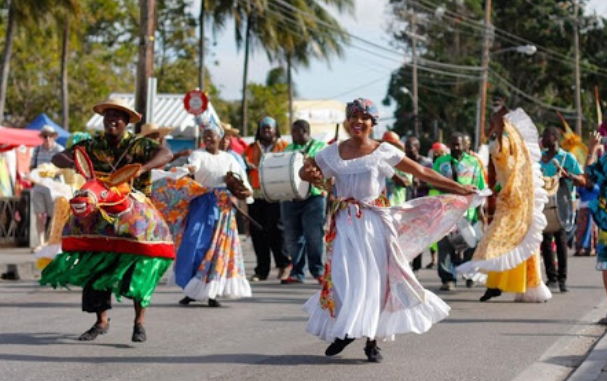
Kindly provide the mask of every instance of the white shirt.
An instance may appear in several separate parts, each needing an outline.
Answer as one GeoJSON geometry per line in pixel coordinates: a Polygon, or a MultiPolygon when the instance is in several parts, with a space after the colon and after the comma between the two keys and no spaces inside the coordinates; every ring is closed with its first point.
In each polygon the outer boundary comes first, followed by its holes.
{"type": "MultiPolygon", "coordinates": [[[[246,188],[252,191],[252,188],[248,181],[246,173],[242,167],[231,154],[220,150],[217,154],[212,154],[204,150],[197,150],[192,152],[188,159],[188,164],[194,167],[194,180],[205,187],[213,188],[226,187],[225,176],[230,171],[239,175],[242,179],[246,188]]],[[[253,199],[249,196],[246,203],[252,203],[253,199]]]]}

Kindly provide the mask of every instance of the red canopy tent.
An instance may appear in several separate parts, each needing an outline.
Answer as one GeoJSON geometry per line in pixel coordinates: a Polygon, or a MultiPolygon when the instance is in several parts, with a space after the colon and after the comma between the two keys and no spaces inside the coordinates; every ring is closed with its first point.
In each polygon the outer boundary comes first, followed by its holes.
{"type": "Polygon", "coordinates": [[[24,145],[30,147],[40,146],[43,142],[39,135],[39,131],[19,129],[15,128],[3,127],[0,126],[0,152],[8,151],[21,145],[24,145]]]}

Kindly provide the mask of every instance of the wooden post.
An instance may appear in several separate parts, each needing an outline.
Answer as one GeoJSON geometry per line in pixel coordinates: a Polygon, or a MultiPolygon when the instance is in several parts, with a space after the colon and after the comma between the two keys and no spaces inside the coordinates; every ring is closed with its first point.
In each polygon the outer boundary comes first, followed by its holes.
{"type": "Polygon", "coordinates": [[[479,122],[477,128],[477,134],[481,137],[479,141],[479,145],[484,143],[485,139],[484,134],[486,118],[487,91],[488,85],[488,72],[490,56],[489,58],[490,38],[491,14],[492,0],[485,0],[485,9],[484,32],[482,63],[482,70],[480,94],[480,99],[479,122]]]}
{"type": "Polygon", "coordinates": [[[155,21],[155,0],[139,0],[140,10],[140,35],[139,54],[137,70],[135,106],[136,111],[143,115],[142,121],[135,125],[135,133],[139,133],[141,129],[141,125],[147,122],[147,115],[145,115],[148,93],[148,78],[153,77],[153,72],[155,21]]]}

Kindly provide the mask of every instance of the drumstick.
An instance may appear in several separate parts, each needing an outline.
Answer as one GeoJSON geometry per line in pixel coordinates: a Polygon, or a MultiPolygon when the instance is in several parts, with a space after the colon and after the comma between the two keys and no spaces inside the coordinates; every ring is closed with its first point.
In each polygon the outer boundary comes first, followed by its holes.
{"type": "Polygon", "coordinates": [[[560,166],[559,162],[554,158],[553,157],[552,161],[555,166],[556,166],[559,176],[560,176],[565,173],[566,173],[564,169],[560,166]]]}

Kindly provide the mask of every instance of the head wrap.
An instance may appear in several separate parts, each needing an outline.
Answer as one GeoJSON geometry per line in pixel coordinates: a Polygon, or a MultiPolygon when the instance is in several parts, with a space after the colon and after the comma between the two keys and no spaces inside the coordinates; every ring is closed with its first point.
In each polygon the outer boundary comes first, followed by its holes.
{"type": "Polygon", "coordinates": [[[373,123],[373,125],[377,125],[379,114],[378,110],[374,103],[370,99],[358,98],[353,101],[348,103],[346,109],[346,117],[349,118],[356,112],[359,111],[363,113],[371,116],[373,123]]]}
{"type": "Polygon", "coordinates": [[[259,127],[268,126],[272,127],[275,130],[277,125],[275,120],[271,117],[266,116],[259,121],[259,127]]]}
{"type": "Polygon", "coordinates": [[[205,131],[207,130],[216,132],[219,138],[223,138],[224,134],[224,130],[217,124],[213,122],[210,122],[202,126],[202,130],[205,131]]]}
{"type": "Polygon", "coordinates": [[[220,139],[224,136],[224,132],[223,128],[212,119],[206,115],[203,114],[195,116],[195,121],[202,131],[208,130],[215,131],[218,135],[220,139]]]}
{"type": "Polygon", "coordinates": [[[66,144],[66,148],[70,148],[75,144],[81,141],[87,140],[91,138],[91,135],[87,132],[73,132],[67,140],[66,144]]]}

